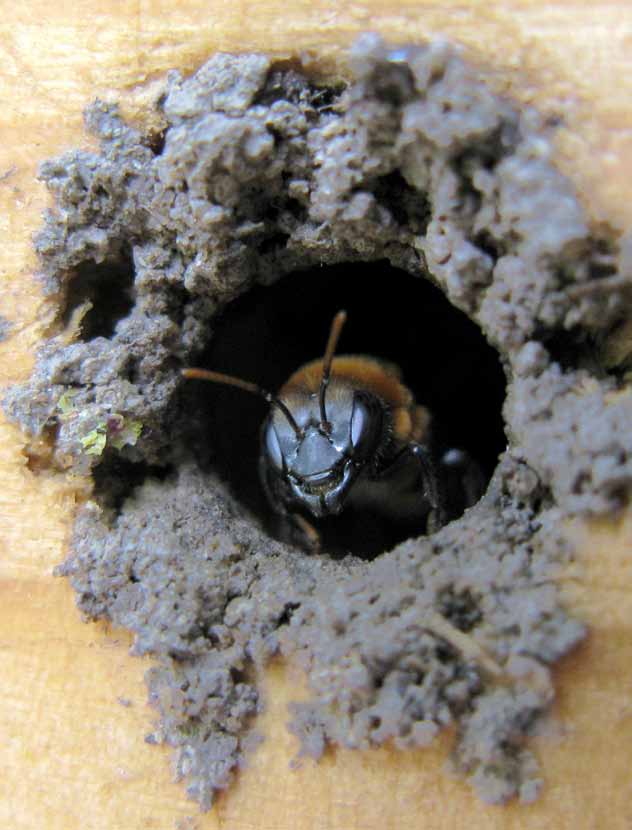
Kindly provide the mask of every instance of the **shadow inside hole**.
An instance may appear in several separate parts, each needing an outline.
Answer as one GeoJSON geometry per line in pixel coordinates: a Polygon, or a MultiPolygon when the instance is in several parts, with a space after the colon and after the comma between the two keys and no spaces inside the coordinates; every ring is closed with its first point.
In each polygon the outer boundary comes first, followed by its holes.
{"type": "Polygon", "coordinates": [[[101,507],[110,514],[109,518],[114,518],[120,513],[123,503],[132,496],[135,490],[143,485],[150,479],[165,481],[173,472],[171,465],[162,466],[152,465],[142,461],[131,461],[116,454],[106,456],[93,470],[94,491],[93,497],[101,507]]]}
{"type": "MultiPolygon", "coordinates": [[[[194,363],[240,377],[276,392],[298,366],[323,354],[332,318],[338,309],[346,308],[348,315],[337,353],[363,353],[394,362],[402,369],[404,380],[417,400],[432,412],[435,441],[439,451],[454,447],[464,449],[480,464],[488,481],[506,444],[501,410],[505,395],[505,376],[497,352],[488,344],[478,326],[449,303],[441,291],[425,279],[413,277],[383,261],[316,268],[290,275],[268,288],[257,287],[229,305],[221,318],[213,322],[214,335],[210,347],[194,363]]],[[[190,380],[183,388],[183,408],[193,429],[189,431],[192,451],[202,464],[212,467],[228,482],[238,500],[261,518],[269,531],[275,536],[275,520],[259,481],[258,468],[260,430],[269,406],[255,395],[226,386],[190,380]]],[[[318,522],[325,550],[336,557],[350,553],[370,559],[407,537],[424,532],[425,519],[413,524],[388,523],[372,514],[353,515],[348,509],[340,516],[318,522]]]]}
{"type": "Polygon", "coordinates": [[[89,341],[99,337],[109,338],[113,336],[118,322],[129,314],[134,304],[134,269],[131,251],[123,251],[119,258],[99,263],[89,259],[75,268],[67,288],[66,301],[61,323],[65,326],[69,324],[73,311],[88,301],[92,304],[81,320],[80,340],[89,341]]]}

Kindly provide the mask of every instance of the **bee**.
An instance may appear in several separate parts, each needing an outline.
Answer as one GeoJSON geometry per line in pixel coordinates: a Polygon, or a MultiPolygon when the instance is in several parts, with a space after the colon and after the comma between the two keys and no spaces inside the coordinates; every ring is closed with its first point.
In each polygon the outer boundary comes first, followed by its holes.
{"type": "Polygon", "coordinates": [[[312,522],[350,509],[369,510],[394,521],[422,524],[429,535],[479,498],[484,484],[479,466],[463,450],[450,450],[437,459],[433,446],[430,410],[419,404],[404,383],[398,366],[366,355],[334,355],[347,314],[341,310],[333,318],[323,358],[308,362],[293,373],[276,395],[249,381],[214,371],[197,368],[182,369],[183,377],[230,385],[265,398],[271,408],[262,426],[259,475],[271,509],[280,517],[288,540],[315,551],[320,548],[320,534],[312,522]]]}

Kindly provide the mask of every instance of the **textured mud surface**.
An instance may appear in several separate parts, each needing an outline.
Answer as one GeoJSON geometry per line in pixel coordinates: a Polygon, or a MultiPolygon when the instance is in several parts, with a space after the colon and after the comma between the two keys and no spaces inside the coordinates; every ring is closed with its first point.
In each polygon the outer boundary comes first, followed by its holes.
{"type": "Polygon", "coordinates": [[[217,789],[227,787],[251,741],[259,708],[258,673],[272,655],[291,655],[305,666],[313,697],[294,708],[292,725],[306,753],[318,758],[329,741],[356,749],[392,740],[401,748],[427,744],[445,725],[457,726],[453,763],[489,802],[535,798],[541,782],[527,739],[554,696],[548,668],[583,636],[583,627],[561,608],[555,579],[573,554],[561,534],[565,516],[611,513],[626,504],[632,483],[632,399],[617,377],[598,368],[605,338],[626,315],[627,260],[618,240],[589,227],[569,183],[551,167],[545,131],[534,112],[520,113],[491,93],[446,45],[390,50],[375,37],[364,37],[351,54],[351,83],[317,88],[296,69],[271,66],[266,56],[215,56],[190,80],[174,74],[163,102],[165,135],[143,135],[120,120],[114,107],[97,103],[87,113],[87,127],[101,138],[101,152],[71,152],[41,168],[56,202],[37,241],[47,291],[58,299],[63,332],[43,345],[31,383],[12,391],[4,405],[31,435],[50,439],[52,465],[95,475],[95,499],[79,510],[70,557],[61,569],[76,587],[80,608],[90,617],[106,617],[136,632],[136,652],[156,655],[147,683],[162,720],[156,736],[177,748],[177,765],[193,797],[208,808],[217,789]],[[430,538],[411,539],[372,561],[309,556],[271,539],[209,467],[196,462],[196,445],[212,449],[223,440],[191,417],[178,369],[194,363],[212,341],[216,318],[249,288],[314,265],[382,260],[439,286],[451,302],[479,324],[500,355],[508,380],[504,417],[509,445],[480,504],[430,538]]]}

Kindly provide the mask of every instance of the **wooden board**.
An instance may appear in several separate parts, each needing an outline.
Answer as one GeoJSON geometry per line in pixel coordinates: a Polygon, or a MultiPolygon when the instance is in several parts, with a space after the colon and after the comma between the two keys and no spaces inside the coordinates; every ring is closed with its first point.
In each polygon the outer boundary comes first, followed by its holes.
{"type": "MultiPolygon", "coordinates": [[[[18,430],[0,423],[0,693],[0,826],[23,830],[139,830],[145,828],[260,830],[357,830],[478,828],[632,828],[632,635],[632,521],[579,528],[584,568],[566,579],[567,597],[592,627],[589,640],[559,668],[554,724],[535,744],[547,778],[544,797],[532,807],[491,808],[481,804],[461,781],[448,778],[442,768],[449,740],[424,751],[404,753],[383,749],[368,753],[332,752],[316,767],[310,762],[294,772],[287,765],[297,745],[285,729],[287,703],[301,681],[279,665],[266,674],[268,709],[260,724],[267,737],[234,788],[204,817],[171,779],[168,751],[142,742],[154,719],[141,678],[148,662],[128,657],[129,634],[81,622],[68,585],[50,574],[62,558],[75,496],[65,480],[27,469],[18,430]]],[[[49,312],[32,277],[36,266],[30,241],[48,197],[35,178],[37,163],[70,147],[90,144],[82,129],[82,109],[94,96],[123,100],[126,112],[134,118],[157,90],[168,68],[191,71],[215,50],[262,50],[285,56],[303,50],[318,54],[326,71],[358,32],[374,29],[399,42],[439,34],[461,42],[495,87],[564,119],[558,143],[558,164],[574,179],[583,202],[594,218],[620,228],[632,225],[632,10],[628,2],[521,0],[446,0],[442,3],[384,0],[342,4],[333,0],[194,2],[87,0],[4,2],[0,4],[0,313],[13,321],[13,337],[0,345],[0,384],[26,378],[49,312]]]]}

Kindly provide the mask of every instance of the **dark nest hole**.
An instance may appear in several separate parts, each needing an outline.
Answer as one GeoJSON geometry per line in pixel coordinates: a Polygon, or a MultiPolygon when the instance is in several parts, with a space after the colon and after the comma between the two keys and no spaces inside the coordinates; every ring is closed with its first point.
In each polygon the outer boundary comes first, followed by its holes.
{"type": "Polygon", "coordinates": [[[161,466],[147,463],[143,461],[133,461],[114,454],[109,454],[107,458],[94,468],[92,475],[94,486],[93,496],[101,507],[105,509],[104,519],[114,519],[120,512],[125,501],[132,496],[135,490],[143,485],[149,480],[165,481],[174,471],[171,465],[161,466]]]}
{"type": "MultiPolygon", "coordinates": [[[[487,482],[506,443],[502,413],[506,379],[498,354],[487,342],[478,326],[448,301],[444,294],[427,279],[411,276],[384,261],[365,263],[345,263],[293,273],[268,288],[257,287],[229,305],[214,325],[211,345],[194,363],[246,379],[275,392],[300,365],[323,354],[331,320],[338,310],[345,308],[349,316],[337,352],[367,354],[393,362],[402,369],[405,381],[418,401],[433,413],[433,432],[438,452],[456,447],[465,450],[481,465],[487,482]]],[[[182,408],[193,427],[189,432],[189,449],[204,467],[215,470],[227,482],[238,501],[261,520],[271,534],[275,535],[274,520],[259,480],[258,469],[260,430],[268,408],[266,403],[255,396],[226,386],[190,381],[184,386],[182,408]]],[[[337,557],[350,553],[370,559],[408,537],[423,532],[425,525],[391,524],[370,514],[345,511],[342,515],[319,523],[325,552],[337,557]]]]}
{"type": "Polygon", "coordinates": [[[89,260],[78,266],[74,271],[68,284],[61,321],[64,326],[69,324],[75,311],[85,305],[87,309],[81,318],[80,327],[80,338],[84,341],[90,341],[98,337],[110,338],[114,335],[117,323],[128,316],[134,305],[134,267],[131,249],[124,249],[118,257],[99,263],[89,260]]]}

